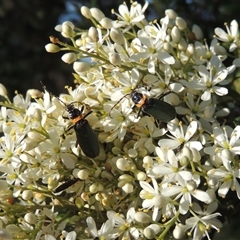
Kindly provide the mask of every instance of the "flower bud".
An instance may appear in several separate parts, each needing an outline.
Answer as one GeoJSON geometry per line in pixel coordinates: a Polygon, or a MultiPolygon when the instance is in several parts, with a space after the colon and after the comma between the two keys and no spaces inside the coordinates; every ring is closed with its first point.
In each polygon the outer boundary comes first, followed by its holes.
{"type": "Polygon", "coordinates": [[[46,51],[50,53],[54,53],[59,52],[61,48],[55,44],[51,43],[50,43],[46,45],[45,46],[46,51]]]}
{"type": "Polygon", "coordinates": [[[28,137],[24,139],[23,142],[23,147],[24,151],[29,151],[35,148],[39,145],[39,142],[34,139],[34,140],[28,137]]]}
{"type": "Polygon", "coordinates": [[[173,48],[172,49],[172,45],[168,42],[166,42],[163,44],[163,48],[166,52],[171,53],[173,48]]]}
{"type": "Polygon", "coordinates": [[[182,30],[186,29],[187,25],[185,20],[183,18],[179,17],[177,17],[176,20],[176,25],[180,28],[178,29],[182,30]]]}
{"type": "Polygon", "coordinates": [[[148,154],[148,150],[147,149],[143,147],[142,149],[141,147],[138,151],[138,156],[142,158],[146,156],[148,154]]]}
{"type": "Polygon", "coordinates": [[[39,133],[34,131],[29,131],[31,132],[28,132],[27,136],[33,141],[34,140],[39,142],[43,141],[44,138],[42,134],[39,133]]]}
{"type": "Polygon", "coordinates": [[[144,229],[143,233],[146,238],[149,239],[155,239],[157,234],[161,231],[161,229],[159,225],[155,224],[152,224],[150,225],[144,229]]]}
{"type": "Polygon", "coordinates": [[[194,24],[192,28],[192,32],[195,34],[195,38],[198,40],[201,40],[203,37],[203,33],[201,29],[198,25],[194,24]]]}
{"type": "Polygon", "coordinates": [[[118,183],[118,187],[121,188],[127,183],[124,181],[119,181],[118,183]]]}
{"type": "Polygon", "coordinates": [[[24,219],[27,223],[31,224],[35,224],[37,219],[35,215],[34,214],[30,212],[30,213],[25,214],[24,219]]]}
{"type": "Polygon", "coordinates": [[[70,22],[66,21],[68,22],[64,22],[62,25],[62,31],[61,33],[63,37],[68,38],[74,37],[75,34],[74,33],[73,28],[74,30],[74,25],[70,22]]]}
{"type": "Polygon", "coordinates": [[[86,18],[89,19],[93,16],[92,15],[91,12],[89,8],[85,6],[82,6],[80,10],[82,15],[86,18]]]}
{"type": "Polygon", "coordinates": [[[130,183],[126,183],[123,187],[122,185],[122,190],[127,194],[128,194],[132,193],[134,189],[133,190],[133,185],[130,183]]]}
{"type": "Polygon", "coordinates": [[[193,155],[191,149],[189,147],[185,146],[184,146],[182,150],[182,155],[181,153],[182,157],[186,156],[189,160],[192,160],[193,159],[193,155]]]}
{"type": "Polygon", "coordinates": [[[181,161],[179,161],[181,166],[187,166],[189,163],[189,159],[185,156],[184,156],[179,160],[181,161]]]}
{"type": "Polygon", "coordinates": [[[127,174],[124,174],[120,175],[118,179],[119,181],[132,182],[134,179],[131,175],[127,174]]]}
{"type": "Polygon", "coordinates": [[[98,32],[96,28],[92,26],[93,27],[90,27],[88,31],[88,35],[92,40],[93,42],[97,42],[99,40],[98,33],[98,32]]]}
{"type": "Polygon", "coordinates": [[[171,36],[174,43],[179,43],[181,36],[180,32],[177,26],[174,26],[171,32],[171,36]]]}
{"type": "Polygon", "coordinates": [[[89,175],[88,171],[84,169],[83,169],[79,171],[77,175],[79,179],[84,180],[88,179],[89,175]]]}
{"type": "Polygon", "coordinates": [[[155,239],[156,237],[156,235],[154,231],[152,231],[154,230],[148,227],[144,229],[143,233],[147,240],[148,239],[155,239]]]}
{"type": "Polygon", "coordinates": [[[143,159],[143,163],[146,164],[153,165],[153,161],[152,157],[148,156],[145,156],[143,159]]]}
{"type": "Polygon", "coordinates": [[[147,223],[151,222],[151,219],[149,215],[143,212],[136,212],[134,217],[137,222],[141,223],[145,224],[143,223],[147,223]]]}
{"type": "Polygon", "coordinates": [[[83,44],[83,40],[80,38],[79,38],[75,40],[76,46],[81,47],[83,44]]]}
{"type": "Polygon", "coordinates": [[[6,98],[8,93],[4,85],[0,83],[0,95],[5,97],[6,95],[6,98]]]}
{"type": "Polygon", "coordinates": [[[141,171],[137,173],[137,177],[136,175],[138,181],[145,181],[147,177],[146,173],[141,171]]]}
{"type": "Polygon", "coordinates": [[[177,14],[174,10],[170,9],[166,9],[168,10],[165,10],[165,15],[169,17],[169,19],[174,20],[175,20],[178,15],[177,14]]]}
{"type": "Polygon", "coordinates": [[[120,65],[121,63],[121,59],[118,53],[112,52],[114,53],[109,53],[109,61],[114,65],[120,65]]]}
{"type": "Polygon", "coordinates": [[[209,187],[214,188],[217,186],[218,180],[214,177],[210,177],[209,179],[208,177],[207,183],[209,187]]]}
{"type": "Polygon", "coordinates": [[[73,67],[74,70],[78,73],[84,72],[89,70],[91,69],[91,65],[89,63],[85,62],[74,62],[73,67]]]}
{"type": "Polygon", "coordinates": [[[58,32],[61,32],[62,30],[62,26],[63,25],[60,24],[56,25],[54,29],[58,32]]]}
{"type": "Polygon", "coordinates": [[[106,18],[108,17],[103,17],[105,18],[102,18],[100,22],[99,22],[102,27],[106,29],[108,29],[112,28],[113,24],[112,23],[112,19],[106,18]]]}
{"type": "Polygon", "coordinates": [[[89,187],[89,191],[93,194],[103,190],[104,189],[102,184],[98,183],[94,183],[89,187]]]}
{"type": "Polygon", "coordinates": [[[186,51],[186,55],[190,57],[191,56],[194,54],[194,50],[195,50],[194,46],[192,44],[188,44],[187,50],[186,51]]]}
{"type": "Polygon", "coordinates": [[[90,11],[92,15],[98,22],[102,20],[105,16],[101,10],[97,8],[91,8],[90,11]]]}
{"type": "Polygon", "coordinates": [[[30,190],[24,190],[22,193],[22,198],[25,200],[30,200],[33,196],[33,192],[30,190]]]}
{"type": "Polygon", "coordinates": [[[192,157],[193,162],[199,162],[201,160],[201,156],[199,151],[197,149],[193,148],[191,150],[193,155],[193,159],[192,157]]]}
{"type": "Polygon", "coordinates": [[[61,60],[68,64],[70,64],[76,61],[77,59],[77,55],[74,53],[67,53],[63,55],[61,59],[63,59],[61,60]]]}
{"type": "Polygon", "coordinates": [[[192,181],[188,181],[190,182],[187,182],[186,186],[189,192],[191,192],[195,190],[197,186],[196,182],[192,181]]]}
{"type": "Polygon", "coordinates": [[[184,237],[185,233],[184,228],[178,225],[176,225],[173,231],[173,235],[175,239],[182,239],[184,237]]]}
{"type": "Polygon", "coordinates": [[[178,49],[181,51],[186,51],[188,46],[188,45],[185,39],[181,38],[179,44],[178,45],[178,49]]]}
{"type": "Polygon", "coordinates": [[[85,201],[89,201],[89,194],[85,192],[82,192],[81,195],[80,195],[82,200],[85,201]]]}
{"type": "Polygon", "coordinates": [[[27,95],[28,93],[31,97],[31,98],[35,99],[43,97],[43,93],[40,91],[36,89],[30,89],[27,91],[27,95]]]}
{"type": "Polygon", "coordinates": [[[117,168],[123,171],[128,171],[130,167],[130,166],[129,162],[125,159],[123,158],[119,158],[116,162],[116,164],[117,168]]]}
{"type": "Polygon", "coordinates": [[[131,149],[128,150],[128,155],[130,158],[134,158],[137,157],[137,153],[138,154],[136,150],[136,149],[131,148],[131,149]]]}
{"type": "Polygon", "coordinates": [[[124,43],[124,38],[123,34],[119,29],[111,28],[110,35],[110,36],[113,41],[119,45],[123,45],[124,43]]]}

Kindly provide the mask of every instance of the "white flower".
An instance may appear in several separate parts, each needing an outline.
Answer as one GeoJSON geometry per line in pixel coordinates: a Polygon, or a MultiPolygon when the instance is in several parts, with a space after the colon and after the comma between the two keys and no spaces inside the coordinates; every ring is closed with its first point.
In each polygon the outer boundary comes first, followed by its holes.
{"type": "Polygon", "coordinates": [[[86,220],[90,234],[94,237],[92,239],[98,238],[100,239],[102,238],[106,240],[112,240],[113,238],[113,234],[114,234],[113,230],[115,222],[114,217],[113,219],[109,219],[104,223],[102,225],[100,229],[99,230],[96,228],[96,224],[93,218],[92,217],[88,217],[86,220]]]}
{"type": "Polygon", "coordinates": [[[237,126],[233,129],[227,126],[226,126],[222,128],[219,127],[215,127],[213,130],[214,140],[214,144],[212,147],[208,147],[204,148],[204,152],[210,155],[213,155],[217,153],[220,153],[220,156],[223,150],[225,150],[233,154],[233,155],[240,154],[240,126],[237,126]]]}
{"type": "Polygon", "coordinates": [[[168,135],[170,139],[163,139],[159,140],[158,145],[163,149],[174,149],[180,146],[181,145],[187,146],[190,148],[197,148],[195,149],[200,150],[202,149],[202,145],[199,141],[189,140],[193,137],[197,130],[198,125],[197,121],[194,121],[190,122],[189,126],[187,127],[182,124],[182,121],[177,124],[173,121],[168,123],[167,127],[169,131],[172,135],[168,135]]]}
{"type": "Polygon", "coordinates": [[[121,4],[118,9],[119,10],[119,14],[115,12],[114,12],[118,17],[120,20],[113,22],[114,27],[116,28],[123,27],[123,32],[127,32],[132,26],[136,25],[141,26],[141,23],[144,23],[145,17],[144,13],[148,6],[148,2],[146,1],[144,6],[143,7],[136,1],[131,4],[130,11],[128,8],[126,4],[121,4]]]}
{"type": "Polygon", "coordinates": [[[104,127],[104,132],[110,132],[108,136],[105,140],[106,142],[110,142],[117,138],[117,137],[122,141],[127,131],[127,127],[131,125],[133,121],[134,122],[138,121],[138,119],[133,115],[135,114],[131,114],[132,109],[129,105],[129,100],[127,99],[123,99],[125,100],[122,100],[120,105],[118,109],[115,107],[110,111],[109,111],[109,107],[107,103],[103,108],[107,111],[106,112],[110,112],[110,116],[105,118],[105,119],[99,121],[95,126],[96,127],[104,127]]]}
{"type": "Polygon", "coordinates": [[[47,154],[51,159],[52,162],[54,158],[56,160],[60,158],[66,166],[67,168],[72,169],[75,167],[75,161],[73,160],[76,160],[74,156],[68,153],[67,149],[70,149],[73,144],[73,147],[75,143],[73,141],[71,142],[68,136],[65,140],[63,144],[60,140],[61,138],[59,132],[56,131],[56,129],[51,129],[48,133],[50,138],[45,141],[40,143],[39,146],[42,152],[46,152],[47,154]]]}
{"type": "Polygon", "coordinates": [[[76,240],[77,239],[77,235],[75,231],[68,232],[64,231],[63,232],[62,234],[65,238],[65,240],[76,240]]]}
{"type": "Polygon", "coordinates": [[[198,117],[202,118],[208,121],[212,121],[214,119],[213,117],[215,110],[215,108],[212,103],[212,99],[210,99],[207,101],[200,101],[200,98],[196,99],[194,95],[188,92],[186,102],[187,107],[181,107],[183,106],[176,107],[176,110],[178,114],[183,115],[189,115],[189,118],[194,118],[192,119],[197,120],[197,116],[198,117]]]}
{"type": "Polygon", "coordinates": [[[211,60],[210,58],[209,66],[205,67],[207,66],[201,65],[196,67],[197,73],[191,82],[181,81],[185,86],[195,90],[200,90],[202,91],[201,100],[206,101],[210,100],[212,94],[214,93],[220,96],[224,96],[228,93],[228,89],[224,87],[217,86],[217,84],[221,84],[226,78],[229,73],[229,69],[225,68],[222,67],[222,63],[221,62],[217,56],[212,56],[211,60]]]}
{"type": "Polygon", "coordinates": [[[119,101],[120,99],[128,94],[130,94],[132,90],[136,88],[138,83],[141,76],[141,75],[138,70],[139,69],[133,68],[131,72],[125,72],[113,71],[112,74],[113,78],[116,80],[119,85],[119,86],[117,89],[116,87],[113,89],[113,93],[111,95],[111,100],[114,101],[119,101]]]}
{"type": "Polygon", "coordinates": [[[209,170],[207,174],[209,175],[209,177],[217,179],[217,181],[221,184],[219,187],[218,192],[219,196],[224,197],[225,197],[229,190],[229,189],[236,190],[237,195],[240,200],[240,185],[237,179],[238,178],[240,178],[240,169],[237,168],[237,169],[232,168],[231,163],[231,161],[224,156],[221,156],[222,162],[224,166],[224,167],[209,170]]]}
{"type": "Polygon", "coordinates": [[[225,48],[219,45],[218,41],[217,39],[213,39],[210,46],[209,47],[207,43],[204,44],[200,42],[196,41],[194,44],[194,49],[195,49],[194,53],[193,58],[196,64],[199,65],[203,64],[209,61],[209,60],[213,55],[217,55],[220,60],[223,61],[227,58],[227,52],[225,48]]]}
{"type": "Polygon", "coordinates": [[[142,117],[136,124],[131,127],[131,132],[138,136],[138,140],[136,142],[134,146],[136,148],[140,148],[143,146],[147,149],[149,153],[150,153],[154,152],[155,148],[154,142],[154,138],[157,138],[164,135],[167,131],[167,130],[163,128],[161,129],[157,128],[155,125],[154,119],[146,116],[144,117],[142,117]]]}
{"type": "Polygon", "coordinates": [[[164,206],[166,206],[168,202],[167,198],[161,195],[159,186],[158,185],[157,181],[153,178],[152,177],[152,182],[153,186],[152,186],[148,183],[144,181],[140,181],[139,183],[143,190],[141,190],[140,194],[140,198],[144,199],[142,203],[142,207],[145,209],[149,209],[153,208],[153,213],[152,217],[153,221],[156,221],[159,216],[159,209],[160,209],[164,206]]]}
{"type": "Polygon", "coordinates": [[[184,170],[185,166],[180,167],[180,164],[178,159],[172,150],[168,150],[166,154],[163,151],[160,147],[156,147],[156,153],[157,155],[162,161],[153,165],[152,167],[153,168],[148,170],[148,176],[153,176],[157,178],[164,177],[162,181],[162,185],[164,183],[168,183],[180,178],[185,179],[183,180],[188,181],[192,179],[192,174],[190,171],[184,170]]]}
{"type": "Polygon", "coordinates": [[[193,211],[195,211],[194,216],[187,219],[186,222],[187,226],[191,227],[190,233],[191,233],[193,232],[193,236],[192,236],[194,240],[200,240],[204,237],[202,236],[207,236],[208,240],[210,240],[210,238],[208,232],[211,228],[215,228],[218,232],[221,227],[222,227],[222,223],[215,217],[221,216],[221,214],[219,213],[215,213],[211,214],[216,210],[218,204],[214,203],[210,204],[207,208],[206,211],[202,211],[200,207],[197,203],[193,203],[193,211]]]}
{"type": "Polygon", "coordinates": [[[21,141],[21,139],[16,139],[14,142],[14,136],[12,136],[7,134],[1,138],[0,141],[0,151],[1,165],[5,166],[9,164],[10,164],[15,168],[19,168],[21,165],[21,160],[19,159],[19,155],[21,152],[21,145],[19,145],[18,141],[21,141]]]}
{"type": "MultiPolygon", "coordinates": [[[[145,68],[152,74],[156,74],[159,76],[157,69],[162,68],[166,65],[171,65],[175,63],[174,57],[169,54],[171,51],[171,47],[166,47],[166,42],[170,42],[170,37],[167,33],[168,24],[170,19],[166,16],[161,23],[161,27],[158,23],[146,25],[144,29],[138,31],[138,38],[133,39],[131,43],[132,47],[134,50],[130,57],[131,61],[136,62],[140,62],[143,66],[145,68]],[[158,64],[155,63],[160,63],[158,64]]],[[[166,78],[170,77],[168,74],[166,78]]]]}
{"type": "MultiPolygon", "coordinates": [[[[102,34],[102,30],[98,28],[95,28],[96,32],[96,36],[97,34],[95,41],[88,36],[86,36],[86,39],[82,39],[82,42],[78,45],[80,45],[80,49],[84,52],[88,53],[91,57],[95,57],[93,56],[95,55],[97,51],[99,55],[99,52],[96,50],[102,48],[102,46],[106,40],[106,39],[109,35],[109,31],[107,31],[105,35],[102,34]],[[91,52],[92,54],[92,55],[90,54],[91,52]]],[[[88,54],[83,54],[86,55],[88,54]]]]}
{"type": "MultiPolygon", "coordinates": [[[[32,125],[30,124],[31,118],[26,116],[25,113],[22,113],[18,111],[12,109],[8,109],[7,112],[7,114],[9,118],[9,122],[12,122],[11,127],[10,126],[12,133],[14,130],[15,134],[19,137],[25,135],[30,131],[32,125]]],[[[7,127],[4,123],[5,132],[7,131],[6,127],[7,127]]]]}
{"type": "MultiPolygon", "coordinates": [[[[134,41],[133,41],[136,46],[136,47],[139,51],[131,56],[131,60],[139,62],[140,60],[144,59],[148,60],[147,67],[147,68],[150,74],[155,74],[155,69],[156,65],[155,62],[158,61],[162,62],[163,64],[167,64],[171,65],[175,63],[175,59],[168,53],[164,50],[164,40],[160,38],[162,38],[162,34],[158,34],[156,39],[150,38],[147,36],[140,36],[134,41]]],[[[163,29],[159,29],[159,32],[164,31],[163,29]]]]}
{"type": "Polygon", "coordinates": [[[237,47],[237,43],[239,39],[239,35],[238,24],[236,20],[232,20],[230,24],[230,29],[229,27],[226,23],[225,25],[227,30],[227,32],[220,28],[216,28],[215,30],[215,34],[216,34],[218,39],[221,41],[225,42],[229,42],[230,43],[229,50],[230,52],[234,51],[237,47]]]}
{"type": "MultiPolygon", "coordinates": [[[[150,85],[151,87],[151,96],[153,96],[156,98],[161,98],[161,94],[162,95],[167,92],[168,88],[171,92],[178,93],[184,90],[184,88],[181,83],[171,82],[171,78],[174,77],[174,74],[169,64],[164,64],[164,66],[162,66],[163,76],[157,72],[153,75],[154,74],[148,74],[144,76],[143,81],[146,85],[150,85]]],[[[171,95],[177,96],[174,94],[169,93],[169,94],[165,96],[170,98],[171,95]]]]}
{"type": "Polygon", "coordinates": [[[175,196],[174,200],[179,200],[177,199],[181,198],[179,202],[179,210],[181,214],[185,214],[189,211],[189,207],[192,203],[192,196],[197,199],[203,202],[209,202],[210,198],[209,194],[203,190],[197,189],[197,185],[195,181],[192,180],[188,181],[183,180],[183,178],[177,175],[175,185],[167,186],[168,187],[162,189],[161,192],[164,196],[168,197],[175,196]]]}
{"type": "Polygon", "coordinates": [[[139,231],[135,226],[134,228],[134,223],[135,209],[132,207],[127,211],[126,218],[121,214],[119,214],[113,211],[108,211],[107,213],[107,217],[110,219],[114,219],[115,221],[114,231],[113,232],[117,234],[117,236],[121,237],[123,239],[128,238],[139,239],[139,231]]]}

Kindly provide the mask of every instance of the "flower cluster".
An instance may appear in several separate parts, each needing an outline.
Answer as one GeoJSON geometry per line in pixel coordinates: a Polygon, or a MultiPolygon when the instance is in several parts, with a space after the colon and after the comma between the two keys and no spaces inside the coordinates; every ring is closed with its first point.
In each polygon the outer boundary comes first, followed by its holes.
{"type": "Polygon", "coordinates": [[[53,53],[63,51],[62,61],[73,66],[76,89],[68,88],[68,94],[62,94],[58,97],[54,96],[45,89],[44,92],[32,89],[28,90],[25,98],[18,93],[11,102],[4,86],[0,84],[0,94],[5,98],[1,105],[0,118],[2,135],[0,139],[0,169],[1,173],[0,196],[1,207],[0,222],[0,238],[43,239],[49,240],[60,239],[169,239],[170,235],[177,239],[181,239],[187,236],[195,240],[206,237],[210,240],[210,233],[221,228],[219,203],[223,198],[227,199],[229,191],[236,191],[235,196],[240,200],[240,187],[238,181],[240,177],[240,165],[238,159],[240,152],[240,127],[222,119],[231,112],[231,105],[224,105],[222,100],[228,93],[227,84],[234,81],[234,74],[240,65],[238,54],[240,47],[238,25],[236,21],[232,21],[226,32],[219,28],[215,29],[216,36],[209,45],[203,39],[203,34],[199,26],[188,27],[185,21],[171,9],[165,10],[165,16],[158,21],[148,22],[144,14],[149,4],[142,6],[137,2],[132,2],[129,9],[124,3],[118,7],[117,20],[108,19],[98,8],[81,7],[81,12],[84,17],[92,21],[93,26],[86,30],[79,29],[69,21],[55,27],[66,41],[62,41],[55,37],[50,37],[51,43],[46,45],[46,51],[53,53]],[[72,125],[66,118],[70,102],[76,110],[84,106],[83,117],[90,112],[86,119],[98,137],[101,153],[95,158],[90,158],[84,154],[81,148],[75,144],[77,131],[87,135],[91,146],[92,135],[84,127],[70,130],[72,125]],[[133,91],[142,93],[142,101],[154,99],[153,103],[144,102],[137,104],[133,101],[133,91]],[[177,112],[173,116],[170,110],[172,105],[177,112]],[[224,64],[225,59],[232,61],[228,66],[224,64]],[[172,120],[168,121],[165,114],[169,114],[172,120]],[[160,115],[161,121],[152,115],[160,115]]]}

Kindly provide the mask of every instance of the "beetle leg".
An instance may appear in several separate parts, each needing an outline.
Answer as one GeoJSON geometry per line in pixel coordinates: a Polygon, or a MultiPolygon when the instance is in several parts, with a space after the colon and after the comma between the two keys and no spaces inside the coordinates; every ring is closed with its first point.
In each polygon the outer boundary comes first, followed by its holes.
{"type": "Polygon", "coordinates": [[[62,118],[65,119],[69,119],[69,117],[62,115],[62,118]]]}
{"type": "Polygon", "coordinates": [[[71,130],[74,126],[75,125],[71,126],[65,131],[67,132],[71,130]]]}
{"type": "Polygon", "coordinates": [[[138,119],[142,110],[142,108],[139,108],[137,115],[137,117],[138,119]]]}

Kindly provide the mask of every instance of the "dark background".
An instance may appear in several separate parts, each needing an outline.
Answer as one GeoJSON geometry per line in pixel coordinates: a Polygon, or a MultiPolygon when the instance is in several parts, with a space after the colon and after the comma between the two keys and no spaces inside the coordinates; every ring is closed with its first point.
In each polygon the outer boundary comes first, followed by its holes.
{"type": "MultiPolygon", "coordinates": [[[[111,9],[117,10],[122,1],[118,0],[111,1],[101,0],[95,1],[85,0],[30,0],[0,0],[0,83],[4,84],[8,90],[10,98],[14,96],[15,90],[25,95],[26,90],[30,88],[41,88],[40,80],[48,86],[49,90],[56,94],[63,92],[65,85],[73,85],[72,67],[62,62],[61,57],[64,52],[52,54],[45,52],[45,45],[49,43],[49,35],[61,38],[60,34],[54,30],[55,26],[63,21],[70,20],[80,27],[87,29],[91,23],[80,15],[80,7],[83,5],[91,7],[98,7],[110,18],[116,17],[111,13],[111,9]]],[[[201,0],[152,0],[146,13],[148,20],[163,18],[165,9],[172,8],[178,13],[178,15],[184,18],[190,26],[195,23],[202,27],[206,38],[211,40],[213,33],[215,27],[224,27],[224,21],[229,23],[233,19],[239,20],[238,1],[215,0],[211,1],[201,0]]],[[[130,1],[126,1],[128,5],[130,1]]]]}
{"type": "MultiPolygon", "coordinates": [[[[71,21],[81,28],[87,29],[91,23],[80,15],[80,7],[83,5],[90,7],[99,7],[110,19],[116,16],[111,14],[111,9],[117,10],[122,1],[118,0],[111,1],[101,0],[81,0],[77,1],[69,0],[0,0],[0,83],[4,84],[8,91],[10,99],[14,96],[15,90],[25,95],[27,89],[34,88],[41,89],[40,80],[44,83],[50,91],[56,94],[64,92],[64,85],[73,85],[72,66],[64,63],[61,59],[62,53],[49,54],[45,50],[45,45],[49,43],[49,35],[61,38],[60,34],[54,30],[55,26],[67,20],[71,21]]],[[[185,19],[190,27],[194,24],[199,25],[202,29],[208,43],[212,40],[214,28],[219,27],[225,29],[224,22],[230,23],[234,18],[240,23],[239,2],[235,0],[156,0],[152,0],[146,14],[148,20],[158,19],[164,17],[164,11],[170,8],[174,9],[181,17],[185,19]]],[[[230,223],[220,232],[223,234],[216,234],[215,239],[217,240],[226,239],[230,240],[239,239],[238,227],[239,223],[239,203],[232,205],[231,212],[232,216],[223,214],[223,219],[227,224],[230,218],[230,223]]],[[[130,1],[126,1],[128,5],[130,1]]]]}

